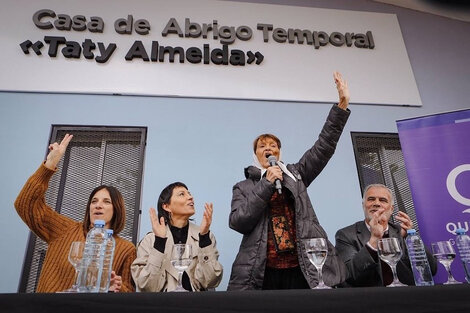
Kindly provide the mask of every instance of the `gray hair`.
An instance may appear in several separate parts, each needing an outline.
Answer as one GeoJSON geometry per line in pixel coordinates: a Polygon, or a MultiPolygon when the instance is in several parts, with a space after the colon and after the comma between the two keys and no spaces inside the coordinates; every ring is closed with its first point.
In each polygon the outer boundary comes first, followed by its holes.
{"type": "Polygon", "coordinates": [[[371,184],[367,186],[366,186],[363,193],[363,206],[366,201],[365,196],[366,198],[366,194],[369,189],[374,187],[379,188],[383,188],[387,190],[390,195],[390,199],[391,205],[394,205],[394,199],[392,191],[390,188],[382,184],[371,184]]]}

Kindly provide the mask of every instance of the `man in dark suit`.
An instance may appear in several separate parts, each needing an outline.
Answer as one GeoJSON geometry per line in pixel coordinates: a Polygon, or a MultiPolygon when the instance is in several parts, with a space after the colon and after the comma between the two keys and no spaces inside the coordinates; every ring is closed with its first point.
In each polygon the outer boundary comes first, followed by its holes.
{"type": "MultiPolygon", "coordinates": [[[[348,275],[347,284],[354,286],[386,286],[392,282],[393,276],[389,266],[378,258],[377,247],[378,239],[389,237],[393,237],[398,238],[403,252],[403,256],[397,264],[397,272],[399,280],[406,285],[414,285],[414,280],[412,271],[404,240],[407,235],[407,230],[413,228],[412,221],[406,213],[399,211],[395,218],[400,224],[395,224],[390,221],[393,211],[393,197],[390,189],[384,185],[378,184],[374,184],[366,187],[364,192],[363,205],[365,220],[357,222],[349,226],[339,230],[336,234],[336,248],[339,255],[346,264],[348,271],[348,275]]],[[[434,257],[426,250],[431,269],[433,276],[437,270],[437,263],[434,257]]]]}

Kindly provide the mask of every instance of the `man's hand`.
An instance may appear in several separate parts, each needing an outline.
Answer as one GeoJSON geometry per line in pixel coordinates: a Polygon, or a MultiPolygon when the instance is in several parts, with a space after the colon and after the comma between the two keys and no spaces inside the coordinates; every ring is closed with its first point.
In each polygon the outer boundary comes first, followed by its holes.
{"type": "Polygon", "coordinates": [[[413,224],[409,216],[405,213],[401,211],[398,211],[398,213],[395,217],[400,223],[401,228],[400,233],[403,238],[405,238],[407,235],[407,230],[411,229],[413,228],[413,224]]]}
{"type": "Polygon", "coordinates": [[[379,209],[374,213],[372,218],[369,222],[370,229],[371,235],[369,242],[369,243],[373,248],[377,249],[377,246],[378,240],[382,238],[388,222],[387,216],[385,212],[385,209],[381,208],[382,209],[379,209]]]}

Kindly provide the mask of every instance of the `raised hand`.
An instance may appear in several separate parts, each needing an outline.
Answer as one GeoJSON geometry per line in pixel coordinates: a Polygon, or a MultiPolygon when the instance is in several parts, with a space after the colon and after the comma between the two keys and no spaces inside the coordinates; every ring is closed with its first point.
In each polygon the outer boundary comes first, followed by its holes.
{"type": "Polygon", "coordinates": [[[409,216],[405,213],[401,211],[398,211],[398,213],[395,217],[395,219],[399,221],[400,223],[401,228],[400,233],[403,238],[405,238],[407,235],[407,230],[408,230],[413,228],[413,224],[409,216]]]}
{"type": "Polygon", "coordinates": [[[55,143],[49,145],[49,153],[46,158],[45,166],[50,169],[55,170],[58,164],[65,153],[66,150],[70,142],[73,137],[73,135],[66,134],[60,143],[54,142],[55,143]]]}
{"type": "Polygon", "coordinates": [[[205,203],[205,209],[200,227],[200,234],[203,235],[207,234],[209,232],[210,226],[212,222],[213,206],[213,204],[211,203],[205,203]]]}
{"type": "Polygon", "coordinates": [[[164,217],[163,216],[159,219],[156,212],[154,208],[150,208],[149,212],[150,214],[150,218],[152,226],[152,230],[156,236],[162,238],[166,238],[167,236],[167,229],[165,223],[164,217]]]}
{"type": "Polygon", "coordinates": [[[339,99],[338,106],[344,110],[346,110],[349,104],[350,95],[349,90],[349,88],[346,80],[344,80],[340,72],[335,71],[333,75],[334,76],[334,80],[338,91],[339,99]]]}

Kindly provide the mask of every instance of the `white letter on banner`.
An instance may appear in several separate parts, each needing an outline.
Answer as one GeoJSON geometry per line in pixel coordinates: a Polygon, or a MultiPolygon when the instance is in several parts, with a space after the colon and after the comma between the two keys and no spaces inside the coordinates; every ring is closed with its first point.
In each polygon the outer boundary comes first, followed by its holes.
{"type": "MultiPolygon", "coordinates": [[[[452,198],[458,202],[464,205],[469,205],[470,207],[470,199],[468,198],[463,197],[458,191],[456,187],[456,180],[457,176],[463,172],[468,171],[470,171],[470,164],[463,164],[459,166],[458,166],[451,171],[448,176],[446,181],[447,189],[452,198]]],[[[468,209],[464,211],[464,212],[468,210],[470,210],[470,209],[468,209]]]]}

